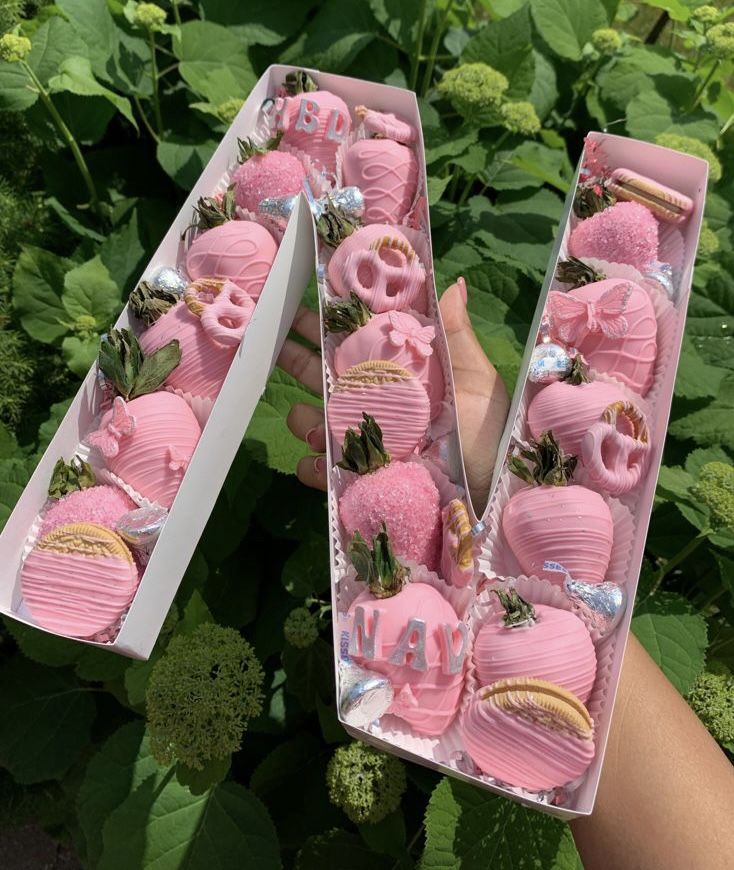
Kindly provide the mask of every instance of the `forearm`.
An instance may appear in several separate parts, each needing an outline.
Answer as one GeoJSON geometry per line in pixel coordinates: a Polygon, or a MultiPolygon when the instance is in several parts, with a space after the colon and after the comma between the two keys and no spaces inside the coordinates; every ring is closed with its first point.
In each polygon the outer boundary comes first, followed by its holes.
{"type": "Polygon", "coordinates": [[[683,870],[731,867],[734,860],[734,768],[677,691],[673,688],[633,635],[628,643],[595,810],[591,817],[572,822],[572,831],[586,870],[658,870],[683,870]]]}

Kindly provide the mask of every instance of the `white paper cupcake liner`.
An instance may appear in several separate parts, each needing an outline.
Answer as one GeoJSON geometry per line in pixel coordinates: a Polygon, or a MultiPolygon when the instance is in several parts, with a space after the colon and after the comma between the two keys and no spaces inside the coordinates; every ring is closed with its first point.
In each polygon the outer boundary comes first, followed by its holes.
{"type": "Polygon", "coordinates": [[[150,507],[163,508],[163,506],[156,502],[148,499],[143,496],[129,484],[124,481],[124,480],[107,469],[103,467],[98,473],[98,480],[108,484],[116,486],[126,493],[139,507],[150,508],[150,507]]]}

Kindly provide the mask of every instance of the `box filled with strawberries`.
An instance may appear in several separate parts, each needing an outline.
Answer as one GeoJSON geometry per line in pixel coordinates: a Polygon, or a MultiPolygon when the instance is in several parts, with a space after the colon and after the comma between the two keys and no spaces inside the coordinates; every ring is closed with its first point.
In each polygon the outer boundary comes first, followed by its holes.
{"type": "Polygon", "coordinates": [[[306,197],[299,194],[313,169],[307,156],[285,143],[276,152],[258,137],[264,104],[280,84],[269,71],[260,79],[224,137],[143,274],[114,328],[102,339],[97,363],[90,371],[0,535],[0,612],[38,628],[133,657],[148,658],[272,369],[314,266],[313,221],[306,197]],[[288,219],[277,220],[257,207],[263,199],[289,195],[288,219]]]}
{"type": "Polygon", "coordinates": [[[301,121],[298,144],[322,170],[325,186],[317,243],[326,408],[335,664],[339,718],[353,737],[564,818],[591,813],[598,783],[664,442],[705,195],[708,168],[703,161],[642,142],[590,132],[551,257],[502,441],[487,506],[471,505],[463,463],[450,361],[434,285],[421,126],[413,93],[324,73],[301,80],[302,96],[283,95],[272,104],[270,135],[288,128],[289,112],[301,121]],[[348,215],[336,205],[358,197],[360,210],[348,215]]]}

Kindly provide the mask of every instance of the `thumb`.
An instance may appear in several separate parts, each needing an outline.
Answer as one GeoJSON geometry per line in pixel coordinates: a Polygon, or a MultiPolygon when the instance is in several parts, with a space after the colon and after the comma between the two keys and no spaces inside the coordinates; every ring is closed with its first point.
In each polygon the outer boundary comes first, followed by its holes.
{"type": "Polygon", "coordinates": [[[486,503],[499,442],[504,428],[509,407],[509,400],[504,384],[483,350],[472,327],[467,310],[467,290],[463,277],[447,289],[440,300],[440,310],[446,334],[455,387],[459,426],[471,499],[477,514],[481,514],[486,503]]]}

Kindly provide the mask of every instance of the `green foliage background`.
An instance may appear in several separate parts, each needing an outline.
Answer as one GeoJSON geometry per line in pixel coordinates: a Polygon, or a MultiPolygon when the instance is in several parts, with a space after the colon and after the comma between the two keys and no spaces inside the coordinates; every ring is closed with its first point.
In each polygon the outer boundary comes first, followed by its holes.
{"type": "MultiPolygon", "coordinates": [[[[96,352],[97,345],[241,102],[267,64],[279,60],[416,89],[421,97],[438,287],[463,274],[470,288],[470,313],[482,344],[512,389],[561,208],[586,130],[603,128],[649,140],[671,133],[704,142],[715,163],[667,445],[633,625],[638,636],[682,694],[689,693],[703,669],[728,676],[734,668],[734,552],[731,528],[711,529],[711,511],[694,494],[700,467],[713,459],[729,464],[734,446],[734,249],[731,238],[734,40],[725,33],[714,46],[692,0],[639,3],[596,0],[183,0],[166,5],[166,24],[152,32],[139,25],[135,4],[111,0],[60,0],[54,4],[2,0],[0,26],[33,42],[26,66],[0,61],[0,521],[4,522],[96,352]],[[508,78],[507,99],[531,103],[543,127],[536,136],[510,132],[493,113],[461,116],[436,87],[447,70],[473,61],[488,64],[508,78]],[[613,25],[620,44],[601,44],[592,32],[613,25]],[[52,113],[62,117],[69,135],[61,133],[52,113]],[[81,148],[75,163],[69,141],[81,148]]],[[[372,868],[579,867],[580,863],[566,826],[471,787],[408,764],[408,789],[398,810],[376,825],[355,825],[329,801],[323,773],[335,746],[347,740],[334,715],[328,597],[329,581],[324,497],[299,486],[292,474],[301,450],[283,423],[291,403],[306,394],[289,376],[277,370],[258,409],[149,663],[132,662],[36,632],[6,619],[0,631],[0,824],[6,828],[34,821],[72,845],[87,865],[112,870],[227,867],[372,868]],[[264,712],[250,724],[240,751],[193,779],[181,766],[160,766],[151,755],[145,723],[145,690],[151,670],[170,640],[209,620],[234,628],[251,641],[266,673],[264,712]],[[304,604],[315,615],[321,636],[305,647],[285,642],[282,623],[291,610],[304,604]]],[[[717,22],[729,21],[734,8],[718,7],[717,22]]]]}

